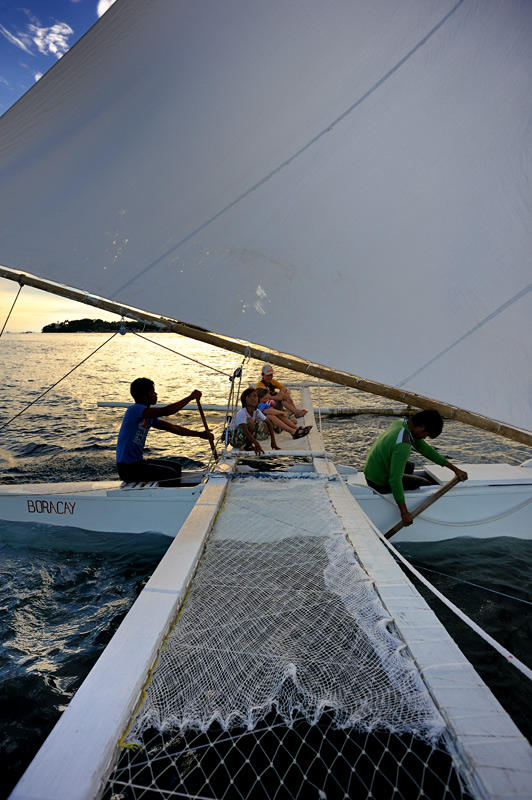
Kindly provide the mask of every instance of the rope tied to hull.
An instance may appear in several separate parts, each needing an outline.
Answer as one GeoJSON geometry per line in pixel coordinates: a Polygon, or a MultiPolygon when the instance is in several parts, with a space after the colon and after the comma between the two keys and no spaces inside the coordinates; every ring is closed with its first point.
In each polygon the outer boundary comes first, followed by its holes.
{"type": "MultiPolygon", "coordinates": [[[[532,501],[532,497],[528,497],[527,499],[515,506],[500,513],[481,519],[465,521],[466,520],[454,521],[448,521],[441,519],[436,519],[428,517],[425,513],[418,513],[419,518],[425,522],[431,523],[440,526],[454,528],[459,528],[480,526],[484,525],[491,524],[520,511],[528,506],[532,501]]],[[[396,509],[396,503],[384,495],[380,495],[381,499],[396,509]]]]}

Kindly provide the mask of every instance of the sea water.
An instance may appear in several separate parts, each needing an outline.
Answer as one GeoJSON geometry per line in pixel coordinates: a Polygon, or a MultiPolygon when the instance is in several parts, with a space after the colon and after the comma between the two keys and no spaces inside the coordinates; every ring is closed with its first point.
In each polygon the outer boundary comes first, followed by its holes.
{"type": "MultiPolygon", "coordinates": [[[[106,645],[171,542],[162,535],[97,534],[75,529],[0,522],[1,573],[0,662],[0,770],[4,777],[0,797],[6,797],[106,645]]],[[[4,334],[1,340],[0,403],[0,437],[0,479],[21,482],[104,479],[116,479],[113,450],[124,409],[98,408],[98,400],[130,402],[129,383],[142,375],[154,379],[160,402],[174,402],[197,388],[203,392],[203,403],[226,405],[232,385],[242,389],[258,380],[261,364],[172,334],[145,334],[144,339],[130,332],[124,336],[108,334],[4,334]],[[242,383],[229,381],[235,369],[243,365],[242,383]]],[[[517,657],[532,667],[532,542],[503,537],[489,540],[455,539],[446,542],[400,545],[401,551],[448,597],[517,657]]],[[[443,606],[419,587],[468,657],[525,734],[532,740],[532,688],[527,680],[443,606]]],[[[530,448],[448,421],[435,445],[450,460],[463,463],[503,461],[517,465],[531,456],[530,448]]],[[[321,422],[326,448],[338,462],[361,468],[372,441],[391,421],[390,417],[369,413],[360,416],[324,418],[321,422]]],[[[207,464],[211,452],[206,441],[152,430],[148,442],[150,457],[178,456],[186,464],[207,464]]],[[[388,408],[397,404],[353,390],[322,383],[311,387],[314,406],[347,406],[365,409],[388,408]]],[[[200,430],[202,425],[197,411],[182,411],[179,424],[200,430]]],[[[277,378],[296,387],[306,382],[301,375],[276,368],[277,378]]],[[[224,415],[210,412],[206,417],[216,434],[222,434],[224,415]]]]}

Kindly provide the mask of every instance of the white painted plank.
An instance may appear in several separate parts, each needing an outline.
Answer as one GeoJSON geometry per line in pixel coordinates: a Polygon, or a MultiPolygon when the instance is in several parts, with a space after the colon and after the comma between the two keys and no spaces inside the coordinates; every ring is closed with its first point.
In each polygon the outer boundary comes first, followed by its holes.
{"type": "Polygon", "coordinates": [[[11,800],[91,800],[96,797],[110,768],[117,744],[135,708],[142,688],[160,645],[181,603],[228,484],[225,478],[214,478],[205,488],[197,503],[151,578],[128,613],[117,631],[11,795],[11,800]]]}
{"type": "MultiPolygon", "coordinates": [[[[532,483],[532,472],[524,467],[501,463],[488,464],[459,464],[468,474],[468,479],[465,487],[493,485],[519,485],[532,483]]],[[[436,480],[443,484],[449,480],[449,469],[435,464],[426,464],[422,468],[436,480]]]]}
{"type": "Polygon", "coordinates": [[[371,524],[343,483],[327,483],[327,490],[335,508],[349,532],[349,537],[362,564],[375,580],[376,588],[415,660],[425,683],[458,743],[458,748],[466,766],[473,770],[481,795],[492,800],[530,800],[532,783],[532,749],[526,739],[459,649],[430,608],[412,586],[409,580],[382,545],[371,524]],[[489,760],[489,754],[499,748],[500,754],[496,760],[489,760]],[[390,583],[391,571],[396,571],[396,578],[390,583]]]}

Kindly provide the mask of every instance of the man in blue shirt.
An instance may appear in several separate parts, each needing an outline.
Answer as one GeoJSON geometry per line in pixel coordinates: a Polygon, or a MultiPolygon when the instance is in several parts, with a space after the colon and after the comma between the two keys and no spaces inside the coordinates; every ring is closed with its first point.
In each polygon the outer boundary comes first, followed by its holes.
{"type": "Polygon", "coordinates": [[[147,435],[151,427],[183,436],[192,436],[210,441],[215,439],[210,431],[196,431],[159,419],[159,417],[175,414],[190,402],[201,398],[201,392],[196,390],[181,400],[158,409],[150,407],[157,403],[157,395],[153,381],[146,378],[137,378],[131,385],[130,390],[135,403],[128,408],[124,416],[118,437],[116,458],[119,477],[126,482],[135,482],[158,481],[163,486],[180,486],[181,470],[180,464],[164,459],[144,459],[143,455],[147,435]]]}

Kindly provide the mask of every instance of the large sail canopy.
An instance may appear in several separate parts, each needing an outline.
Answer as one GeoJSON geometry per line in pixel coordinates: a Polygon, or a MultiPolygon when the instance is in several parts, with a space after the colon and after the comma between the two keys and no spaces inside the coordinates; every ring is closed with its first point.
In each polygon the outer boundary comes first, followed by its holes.
{"type": "Polygon", "coordinates": [[[0,120],[0,263],[125,303],[472,410],[528,430],[532,426],[532,361],[532,4],[527,0],[288,0],[251,3],[247,0],[118,0],[99,22],[0,120]]]}

